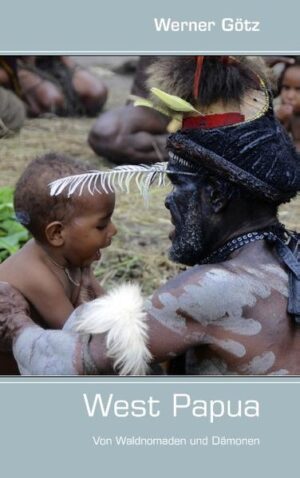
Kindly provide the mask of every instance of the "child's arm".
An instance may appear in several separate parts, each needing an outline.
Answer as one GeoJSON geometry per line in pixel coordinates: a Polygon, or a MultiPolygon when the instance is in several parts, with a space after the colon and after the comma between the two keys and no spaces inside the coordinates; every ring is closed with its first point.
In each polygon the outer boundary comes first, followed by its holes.
{"type": "Polygon", "coordinates": [[[91,286],[93,289],[96,297],[99,297],[106,294],[106,292],[105,290],[100,284],[96,278],[93,272],[91,270],[90,275],[91,286]]]}

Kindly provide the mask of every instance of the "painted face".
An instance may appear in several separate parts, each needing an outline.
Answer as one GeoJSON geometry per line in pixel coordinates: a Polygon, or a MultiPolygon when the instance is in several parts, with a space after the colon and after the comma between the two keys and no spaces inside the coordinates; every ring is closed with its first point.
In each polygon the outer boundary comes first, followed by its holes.
{"type": "Polygon", "coordinates": [[[109,194],[93,195],[87,194],[77,199],[78,203],[76,204],[73,218],[64,227],[65,249],[64,255],[67,261],[72,265],[78,267],[89,266],[93,261],[101,259],[101,250],[111,245],[112,237],[118,232],[111,220],[115,204],[115,194],[109,194]]]}
{"type": "Polygon", "coordinates": [[[281,91],[280,95],[282,100],[283,104],[287,104],[292,105],[295,113],[300,113],[300,66],[290,66],[284,74],[282,82],[281,91]]]}
{"type": "Polygon", "coordinates": [[[171,216],[171,221],[174,225],[174,229],[169,236],[172,242],[172,245],[169,251],[169,256],[172,261],[188,265],[195,265],[204,255],[203,213],[202,208],[201,189],[199,179],[192,179],[191,176],[187,176],[179,173],[185,170],[169,162],[168,169],[179,174],[170,174],[169,177],[173,185],[173,190],[167,197],[165,201],[166,208],[169,209],[171,216]]]}

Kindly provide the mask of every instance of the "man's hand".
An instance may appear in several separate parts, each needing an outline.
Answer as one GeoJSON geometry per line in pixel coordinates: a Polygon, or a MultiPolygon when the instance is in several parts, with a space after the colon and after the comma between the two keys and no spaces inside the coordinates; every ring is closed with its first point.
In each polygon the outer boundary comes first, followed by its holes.
{"type": "Polygon", "coordinates": [[[25,327],[33,324],[33,323],[29,316],[29,308],[28,304],[24,298],[20,293],[7,283],[3,282],[0,282],[0,345],[3,346],[11,345],[13,339],[15,339],[21,330],[25,327]]]}

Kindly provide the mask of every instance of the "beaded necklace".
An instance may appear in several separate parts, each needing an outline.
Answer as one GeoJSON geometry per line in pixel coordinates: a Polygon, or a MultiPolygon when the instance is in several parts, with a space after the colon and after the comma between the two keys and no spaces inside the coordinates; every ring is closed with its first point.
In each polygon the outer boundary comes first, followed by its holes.
{"type": "Polygon", "coordinates": [[[202,265],[205,264],[221,262],[227,259],[227,258],[231,253],[247,244],[261,240],[267,239],[271,241],[275,241],[277,236],[273,232],[269,230],[263,231],[253,231],[236,237],[226,242],[225,244],[214,251],[198,263],[202,265]]]}

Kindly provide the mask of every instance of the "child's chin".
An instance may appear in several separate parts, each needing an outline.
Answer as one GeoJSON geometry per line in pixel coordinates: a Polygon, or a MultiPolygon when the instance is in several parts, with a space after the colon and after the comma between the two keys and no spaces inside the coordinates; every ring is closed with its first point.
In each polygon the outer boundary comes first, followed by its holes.
{"type": "Polygon", "coordinates": [[[98,262],[101,258],[101,252],[102,251],[98,250],[91,259],[87,261],[89,263],[86,265],[90,265],[94,262],[98,262]]]}
{"type": "Polygon", "coordinates": [[[95,255],[94,261],[99,261],[101,258],[101,252],[102,251],[98,250],[95,255]]]}

